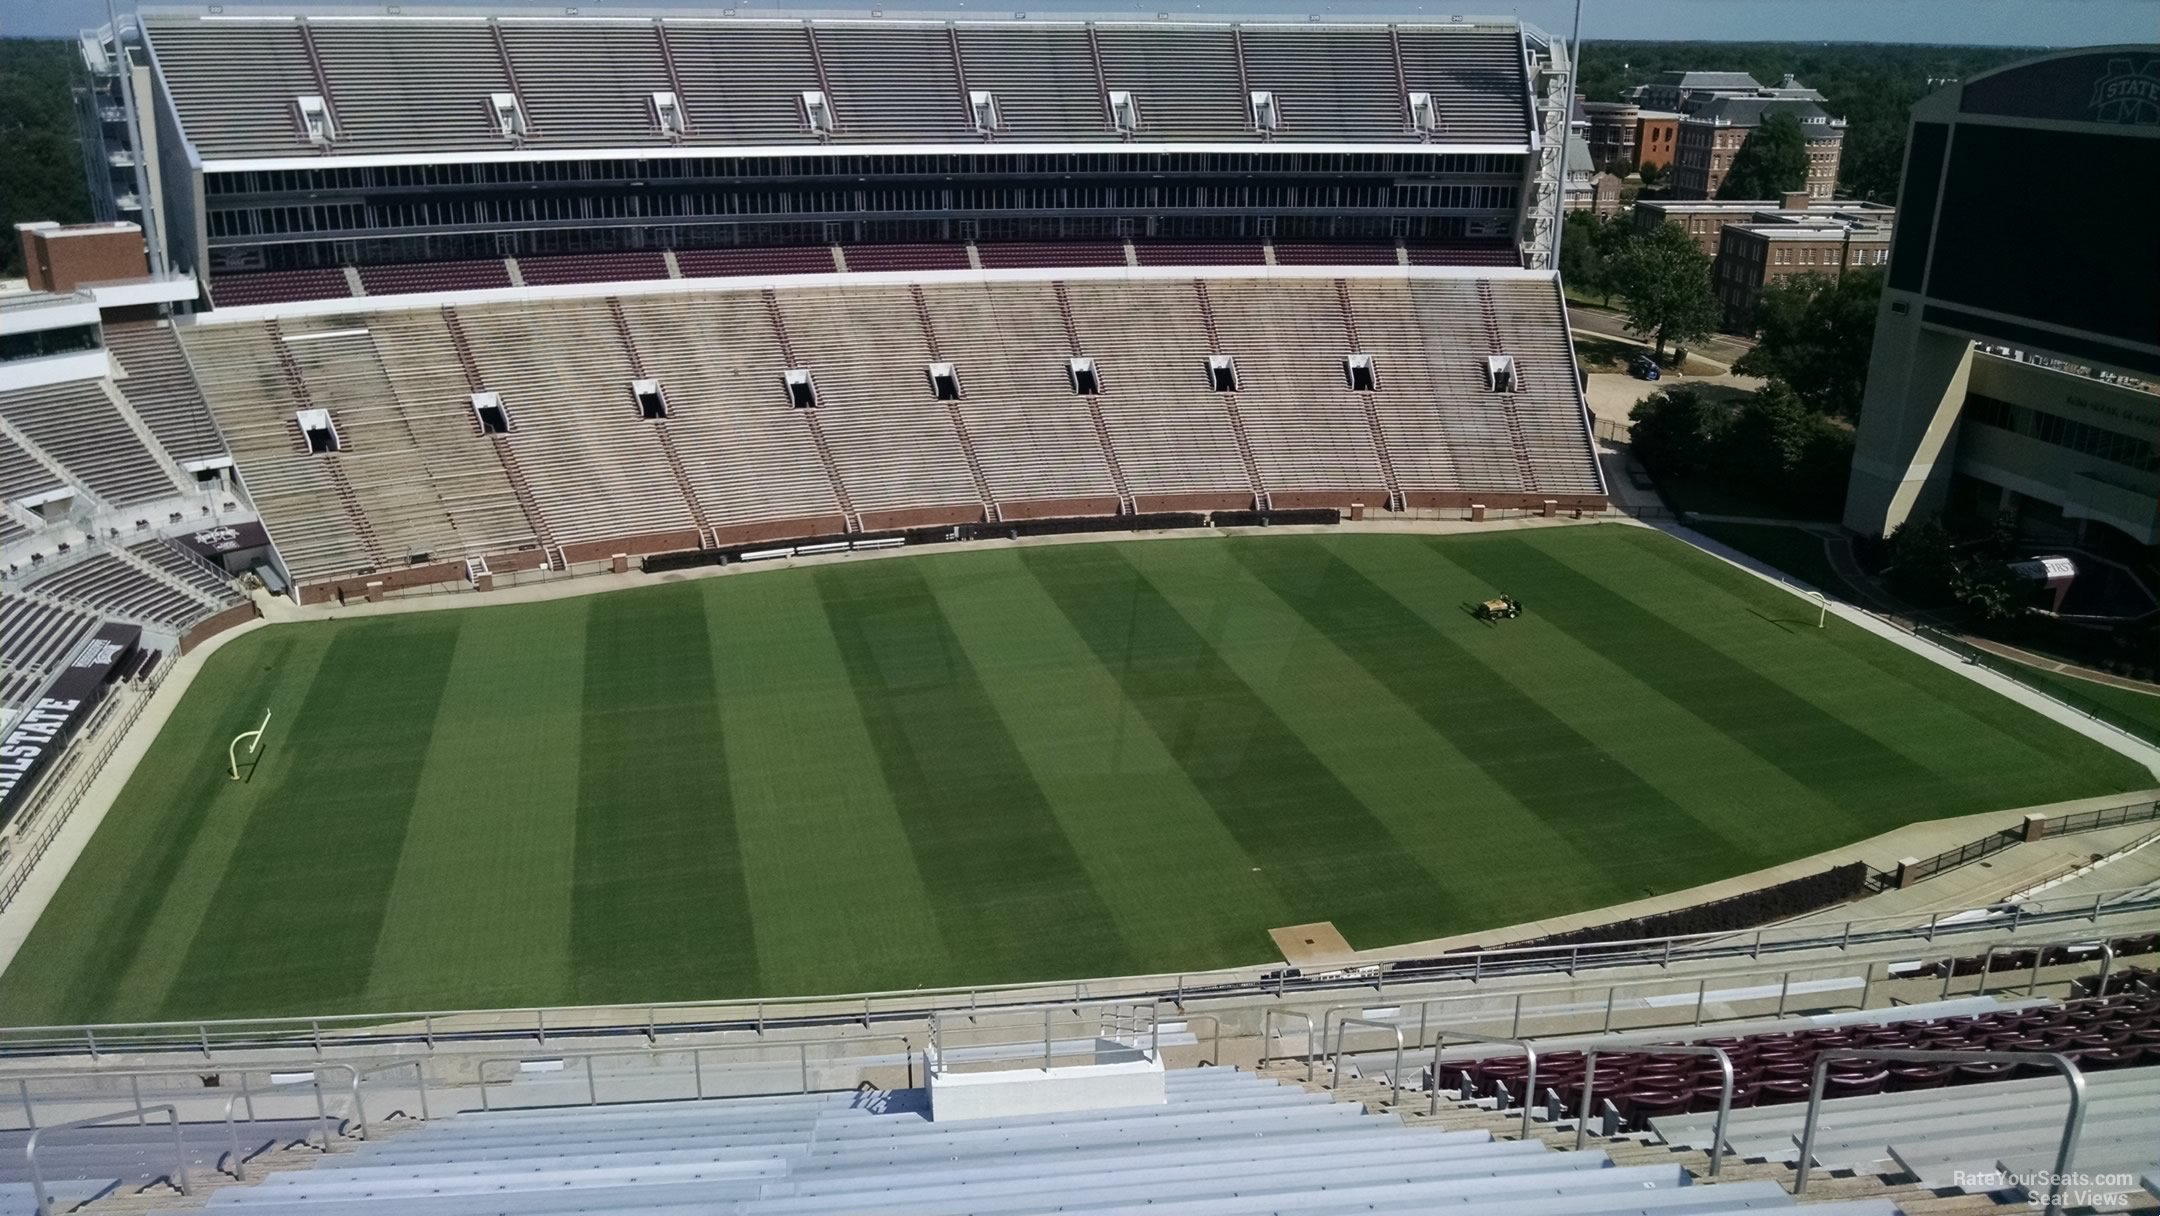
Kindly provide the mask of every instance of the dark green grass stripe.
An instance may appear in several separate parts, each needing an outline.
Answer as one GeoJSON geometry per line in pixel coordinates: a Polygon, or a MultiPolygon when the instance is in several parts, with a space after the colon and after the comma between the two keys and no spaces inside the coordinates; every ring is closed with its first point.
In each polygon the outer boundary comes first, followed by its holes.
{"type": "Polygon", "coordinates": [[[760,991],[750,903],[742,870],[704,599],[698,584],[681,584],[645,592],[595,597],[587,617],[571,921],[572,988],[580,1002],[686,999],[760,991]]]}
{"type": "Polygon", "coordinates": [[[1429,907],[1447,902],[1443,887],[1216,651],[1113,545],[1023,549],[1023,561],[1149,724],[1224,826],[1259,867],[1300,922],[1331,920],[1352,940],[1373,940],[1406,920],[1400,901],[1414,897],[1429,907]]]}
{"type": "MultiPolygon", "coordinates": [[[[1954,709],[1978,725],[1999,733],[2029,749],[2013,762],[2006,753],[2000,756],[2010,773],[1959,773],[1965,791],[1980,805],[2030,805],[2057,800],[2057,789],[2110,781],[2117,790],[2145,789],[2152,785],[2152,775],[2134,761],[2090,739],[2075,734],[2008,697],[1978,690],[1966,677],[1860,629],[1833,626],[1820,635],[1842,653],[1869,666],[1926,701],[1954,709]],[[2035,788],[2029,793],[2018,793],[2018,783],[2029,779],[2035,788]]],[[[1803,618],[1812,625],[1812,607],[1802,607],[1788,594],[1722,562],[1704,560],[1684,546],[1650,529],[1619,529],[1633,546],[1666,566],[1770,612],[1803,618]]]]}
{"type": "MultiPolygon", "coordinates": [[[[133,969],[152,922],[180,874],[180,867],[210,818],[212,807],[231,783],[222,758],[204,752],[170,768],[157,768],[155,780],[165,785],[163,813],[152,822],[128,825],[135,830],[156,833],[156,845],[140,852],[102,911],[94,934],[71,943],[69,948],[102,963],[75,972],[60,1003],[59,1021],[94,1022],[109,1018],[122,980],[133,969]]],[[[234,695],[227,700],[206,739],[227,741],[256,725],[257,702],[234,695]]],[[[287,660],[296,639],[291,631],[279,630],[252,659],[265,672],[274,672],[287,660]]],[[[130,782],[151,779],[149,771],[140,771],[130,782]]],[[[154,749],[145,763],[164,758],[154,749]]]]}
{"type": "Polygon", "coordinates": [[[1231,551],[1244,566],[1575,850],[1606,891],[1624,900],[1692,884],[1715,857],[1749,865],[1751,856],[1702,828],[1692,815],[1519,688],[1501,671],[1406,607],[1397,598],[1310,538],[1231,543],[1231,551]]]}
{"type": "Polygon", "coordinates": [[[1122,974],[1135,966],[1130,952],[915,560],[819,568],[815,583],[949,956],[974,960],[973,977],[985,981],[1122,974]]]}
{"type": "Polygon", "coordinates": [[[1508,539],[1449,547],[1444,552],[1458,564],[1521,596],[1528,610],[1573,635],[1685,709],[1841,808],[1875,805],[1893,791],[1919,791],[1939,782],[1935,775],[1892,748],[1811,703],[1779,683],[1527,543],[1508,539]]]}
{"type": "Polygon", "coordinates": [[[335,636],[281,745],[289,750],[289,766],[254,811],[164,1005],[166,1018],[349,1007],[363,996],[463,614],[422,614],[345,627],[335,636]]]}

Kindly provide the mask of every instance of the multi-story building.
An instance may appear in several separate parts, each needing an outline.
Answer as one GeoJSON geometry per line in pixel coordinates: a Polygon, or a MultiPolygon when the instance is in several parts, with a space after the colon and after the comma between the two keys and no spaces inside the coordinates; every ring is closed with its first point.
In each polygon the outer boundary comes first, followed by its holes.
{"type": "Polygon", "coordinates": [[[1584,134],[1593,162],[1599,170],[1625,176],[1647,167],[1662,169],[1671,163],[1675,153],[1680,115],[1673,112],[1644,109],[1630,102],[1578,102],[1583,119],[1584,134]]]}
{"type": "Polygon", "coordinates": [[[1847,200],[1814,203],[1804,192],[1794,191],[1775,201],[1637,200],[1633,209],[1635,222],[1649,228],[1665,222],[1679,225],[1711,257],[1719,255],[1725,226],[1732,224],[1762,224],[1832,222],[1851,226],[1870,227],[1886,226],[1895,218],[1896,208],[1885,204],[1847,200]]]}
{"type": "Polygon", "coordinates": [[[1722,327],[1729,332],[1748,334],[1755,330],[1755,311],[1765,286],[1792,275],[1814,274],[1837,280],[1849,269],[1884,266],[1888,260],[1890,228],[1879,224],[1852,224],[1825,217],[1814,220],[1726,224],[1721,231],[1721,245],[1713,269],[1713,287],[1720,306],[1722,327]]]}
{"type": "Polygon", "coordinates": [[[1807,145],[1809,166],[1805,186],[1810,198],[1827,200],[1835,194],[1845,121],[1831,116],[1812,100],[1760,96],[1728,96],[1713,98],[1680,119],[1672,181],[1673,194],[1681,198],[1715,198],[1739,150],[1770,113],[1792,113],[1799,121],[1807,145]]]}
{"type": "Polygon", "coordinates": [[[1626,99],[1646,109],[1690,114],[1712,100],[1725,97],[1763,97],[1821,102],[1825,98],[1817,91],[1800,83],[1788,72],[1777,86],[1762,85],[1748,73],[1715,71],[1673,71],[1662,74],[1658,81],[1626,91],[1626,99]]]}
{"type": "Polygon", "coordinates": [[[332,289],[367,266],[574,254],[661,254],[712,249],[926,242],[1139,240],[1482,241],[1548,260],[1565,126],[1555,43],[1515,21],[1382,25],[785,20],[687,16],[429,14],[307,16],[222,13],[150,8],[112,40],[149,70],[131,124],[160,201],[151,217],[174,264],[219,278],[259,270],[308,271],[332,289]]]}
{"type": "Polygon", "coordinates": [[[2160,360],[2159,228],[2149,221],[2160,188],[2160,44],[2081,49],[2012,65],[1939,90],[1914,105],[1891,259],[1876,327],[1845,517],[1846,526],[1873,536],[1941,511],[2014,515],[2026,531],[2143,557],[2160,541],[2160,360]],[[2075,173],[2005,173],[2004,166],[2076,165],[2075,173]]]}

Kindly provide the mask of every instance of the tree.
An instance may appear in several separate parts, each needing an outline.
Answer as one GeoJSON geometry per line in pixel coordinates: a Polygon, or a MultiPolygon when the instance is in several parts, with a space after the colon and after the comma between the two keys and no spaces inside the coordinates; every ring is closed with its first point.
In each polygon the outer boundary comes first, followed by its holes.
{"type": "Polygon", "coordinates": [[[1654,187],[1663,180],[1666,171],[1664,167],[1654,163],[1643,163],[1638,166],[1637,172],[1642,184],[1646,187],[1654,187]]]}
{"type": "Polygon", "coordinates": [[[1821,414],[1857,421],[1864,392],[1883,277],[1878,269],[1848,270],[1838,279],[1812,274],[1790,276],[1765,286],[1755,314],[1761,341],[1734,364],[1735,372],[1784,381],[1807,407],[1821,414]]]}
{"type": "Polygon", "coordinates": [[[1596,296],[1608,303],[1613,292],[1611,280],[1611,255],[1625,237],[1620,224],[1587,211],[1567,213],[1561,249],[1561,266],[1563,277],[1572,290],[1584,296],[1596,296]]]}
{"type": "Polygon", "coordinates": [[[1662,362],[1668,341],[1688,342],[1708,335],[1716,319],[1716,310],[1710,284],[1710,259],[1683,229],[1669,222],[1646,230],[1635,228],[1609,262],[1610,290],[1621,298],[1630,332],[1654,339],[1654,349],[1662,362]]]}
{"type": "Polygon", "coordinates": [[[12,231],[14,223],[36,220],[75,222],[91,218],[69,82],[75,47],[69,40],[0,39],[0,166],[0,236],[0,275],[14,276],[23,273],[19,245],[12,231]]]}
{"type": "Polygon", "coordinates": [[[1790,110],[1775,110],[1764,113],[1762,120],[1739,149],[1717,193],[1719,199],[1734,200],[1776,199],[1785,192],[1806,189],[1809,161],[1806,140],[1798,119],[1790,110]]]}
{"type": "Polygon", "coordinates": [[[1725,434],[1732,422],[1731,408],[1711,401],[1695,386],[1681,385],[1655,393],[1637,404],[1631,412],[1630,450],[1654,477],[1695,481],[1710,476],[1718,465],[1725,434]]]}

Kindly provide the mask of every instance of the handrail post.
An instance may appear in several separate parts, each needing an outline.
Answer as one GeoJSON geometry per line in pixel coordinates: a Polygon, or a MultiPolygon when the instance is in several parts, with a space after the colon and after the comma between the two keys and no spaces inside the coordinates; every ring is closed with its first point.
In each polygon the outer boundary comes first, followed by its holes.
{"type": "Polygon", "coordinates": [[[1857,1048],[1820,1053],[1813,1069],[1813,1080],[1800,1143],[1798,1165],[1792,1192],[1796,1197],[1805,1193],[1812,1166],[1813,1151],[1830,1064],[1837,1060],[1900,1061],[1930,1063],[2028,1063],[2037,1058],[2046,1061],[2062,1075],[2070,1090],[2068,1111],[2058,1145],[2056,1160],[2042,1209],[2043,1216],[2063,1216],[2062,1200],[2082,1130],[2087,1094],[2085,1078],[2072,1060],[2062,1053],[1857,1048]]]}
{"type": "Polygon", "coordinates": [[[1698,996],[1696,1001],[1693,1025],[1698,1027],[1702,1025],[1706,1002],[1708,977],[1698,981],[1698,996]]]}
{"type": "MultiPolygon", "coordinates": [[[[810,1093],[809,1080],[809,1073],[807,1059],[807,1043],[798,1043],[798,1049],[799,1063],[800,1093],[805,1094],[810,1093]]],[[[1046,1060],[1046,1070],[1048,1065],[1046,1060]]]]}
{"type": "Polygon", "coordinates": [[[1043,1066],[1047,1075],[1052,1069],[1053,1058],[1052,1049],[1052,1009],[1045,1007],[1043,1019],[1044,1024],[1043,1039],[1044,1061],[1043,1066]]]}
{"type": "Polygon", "coordinates": [[[27,1126],[31,1130],[35,1130],[38,1125],[35,1118],[34,1109],[28,1087],[29,1083],[28,1078],[18,1078],[18,1085],[25,1114],[27,1126]]]}
{"type": "Polygon", "coordinates": [[[1618,983],[1608,984],[1608,997],[1605,1007],[1603,1022],[1600,1033],[1610,1033],[1612,1026],[1618,983]]]}
{"type": "Polygon", "coordinates": [[[1775,1016],[1781,1018],[1785,1016],[1791,981],[1791,973],[1788,969],[1781,976],[1780,993],[1776,1010],[1775,1016]]]}
{"type": "Polygon", "coordinates": [[[585,1060],[585,1071],[588,1084],[588,1105],[597,1107],[597,1088],[595,1067],[596,1061],[589,1057],[585,1060]]]}
{"type": "Polygon", "coordinates": [[[1348,1027],[1354,1024],[1389,1031],[1394,1035],[1396,1044],[1393,1070],[1390,1074],[1390,1107],[1400,1107],[1400,1100],[1404,1041],[1400,1026],[1365,1018],[1345,1017],[1335,1024],[1335,1046],[1331,1057],[1333,1076],[1329,1089],[1339,1090],[1342,1074],[1343,1045],[1348,1027]]]}

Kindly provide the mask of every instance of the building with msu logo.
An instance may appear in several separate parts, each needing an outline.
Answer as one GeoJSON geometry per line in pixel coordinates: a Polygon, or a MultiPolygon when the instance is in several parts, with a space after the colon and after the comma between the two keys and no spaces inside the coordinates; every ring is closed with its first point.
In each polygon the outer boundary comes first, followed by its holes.
{"type": "Polygon", "coordinates": [[[2160,545],[2160,291],[2154,290],[2160,243],[2149,209],[2160,188],[2160,45],[2084,49],[2014,65],[1939,91],[1915,106],[1888,278],[1881,305],[1845,522],[1862,533],[1879,534],[1938,511],[2015,514],[2028,533],[2077,537],[2102,545],[2160,545]],[[2019,168],[2045,163],[2075,166],[2070,172],[2037,174],[2019,168]]]}

